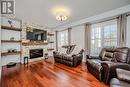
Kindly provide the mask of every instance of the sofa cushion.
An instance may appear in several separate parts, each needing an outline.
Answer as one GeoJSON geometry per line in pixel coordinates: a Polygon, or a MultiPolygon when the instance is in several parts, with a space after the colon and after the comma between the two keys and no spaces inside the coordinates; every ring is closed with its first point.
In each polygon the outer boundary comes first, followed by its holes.
{"type": "Polygon", "coordinates": [[[111,61],[113,57],[113,53],[115,52],[115,47],[106,47],[102,49],[99,55],[100,58],[105,61],[111,61]]]}
{"type": "Polygon", "coordinates": [[[105,52],[105,56],[111,58],[113,57],[113,53],[111,52],[105,52]]]}
{"type": "Polygon", "coordinates": [[[110,83],[110,87],[130,87],[130,83],[128,83],[124,81],[118,80],[120,79],[113,78],[110,83]]]}
{"type": "Polygon", "coordinates": [[[103,61],[103,59],[105,55],[105,49],[107,48],[102,48],[101,52],[100,52],[99,56],[103,61]]]}
{"type": "Polygon", "coordinates": [[[130,83],[130,71],[122,69],[116,69],[117,74],[117,78],[123,81],[125,81],[130,83]]]}
{"type": "Polygon", "coordinates": [[[103,59],[106,61],[112,61],[113,57],[113,54],[115,53],[109,52],[105,52],[105,55],[103,59]]]}
{"type": "Polygon", "coordinates": [[[114,58],[115,58],[117,62],[127,63],[128,59],[129,48],[125,47],[121,47],[123,48],[117,48],[114,53],[114,58]]]}
{"type": "Polygon", "coordinates": [[[63,60],[72,61],[73,61],[73,57],[68,55],[64,55],[63,58],[63,60]]]}
{"type": "Polygon", "coordinates": [[[56,57],[61,58],[63,58],[64,54],[56,54],[56,57]]]}

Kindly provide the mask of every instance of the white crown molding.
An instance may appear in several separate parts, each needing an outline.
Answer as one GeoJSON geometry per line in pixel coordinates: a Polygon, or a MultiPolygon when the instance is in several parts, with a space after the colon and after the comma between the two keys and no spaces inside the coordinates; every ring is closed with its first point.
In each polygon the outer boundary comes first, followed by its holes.
{"type": "Polygon", "coordinates": [[[124,6],[113,10],[102,13],[101,14],[86,18],[72,23],[57,27],[52,30],[60,30],[67,29],[69,27],[73,27],[84,24],[89,23],[96,21],[101,20],[108,18],[114,17],[124,13],[130,12],[130,4],[125,6],[124,6]]]}

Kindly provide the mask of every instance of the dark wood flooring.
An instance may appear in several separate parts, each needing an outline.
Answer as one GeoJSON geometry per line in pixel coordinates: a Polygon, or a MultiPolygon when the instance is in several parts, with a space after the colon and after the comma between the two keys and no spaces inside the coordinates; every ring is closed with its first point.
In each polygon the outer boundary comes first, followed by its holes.
{"type": "Polygon", "coordinates": [[[0,87],[108,87],[105,84],[99,81],[92,75],[87,71],[86,66],[87,68],[86,64],[83,64],[75,68],[73,68],[57,63],[53,63],[55,62],[51,59],[44,61],[39,61],[31,63],[28,64],[30,65],[23,65],[17,64],[17,66],[10,68],[3,67],[2,74],[2,78],[1,85],[0,87]]]}

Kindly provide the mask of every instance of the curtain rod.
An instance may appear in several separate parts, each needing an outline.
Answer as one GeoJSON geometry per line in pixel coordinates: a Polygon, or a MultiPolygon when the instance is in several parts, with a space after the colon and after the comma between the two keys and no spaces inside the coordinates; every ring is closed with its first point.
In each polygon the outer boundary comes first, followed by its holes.
{"type": "MultiPolygon", "coordinates": [[[[112,20],[117,19],[119,15],[116,16],[109,19],[104,20],[91,23],[89,24],[93,24],[100,23],[112,20]]],[[[130,12],[125,13],[123,13],[128,15],[126,16],[130,16],[130,12]]],[[[122,15],[124,14],[119,14],[122,15]]]]}
{"type": "Polygon", "coordinates": [[[113,17],[115,18],[108,19],[101,21],[90,23],[91,24],[95,24],[105,22],[112,20],[117,19],[117,17],[113,17]]]}

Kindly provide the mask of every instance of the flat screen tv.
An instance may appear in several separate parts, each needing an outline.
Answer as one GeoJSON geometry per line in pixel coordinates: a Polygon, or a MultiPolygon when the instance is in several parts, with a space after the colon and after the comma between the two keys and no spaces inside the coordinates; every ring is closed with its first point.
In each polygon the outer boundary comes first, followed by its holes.
{"type": "Polygon", "coordinates": [[[34,41],[46,41],[47,39],[47,31],[38,29],[33,29],[33,31],[31,32],[27,32],[27,40],[34,41]]]}

